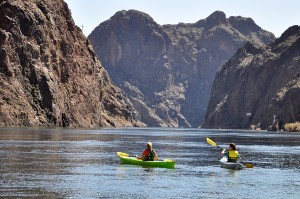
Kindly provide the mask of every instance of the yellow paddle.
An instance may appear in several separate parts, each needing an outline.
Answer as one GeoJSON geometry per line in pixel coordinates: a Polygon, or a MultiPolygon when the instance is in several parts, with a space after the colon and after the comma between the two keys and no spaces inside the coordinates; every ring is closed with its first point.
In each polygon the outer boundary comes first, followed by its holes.
{"type": "Polygon", "coordinates": [[[210,145],[215,146],[221,149],[223,149],[219,146],[209,138],[207,136],[206,140],[210,145]]]}
{"type": "MultiPolygon", "coordinates": [[[[219,146],[213,141],[209,138],[207,136],[206,140],[210,145],[215,146],[221,149],[224,149],[219,146]]],[[[252,168],[255,166],[251,163],[241,161],[239,161],[247,167],[245,168],[252,168]]]]}
{"type": "Polygon", "coordinates": [[[129,155],[129,154],[121,152],[117,152],[118,156],[123,157],[128,157],[129,155]]]}
{"type": "Polygon", "coordinates": [[[117,152],[117,155],[121,157],[137,157],[137,155],[133,156],[129,156],[129,154],[122,152],[117,152]]]}

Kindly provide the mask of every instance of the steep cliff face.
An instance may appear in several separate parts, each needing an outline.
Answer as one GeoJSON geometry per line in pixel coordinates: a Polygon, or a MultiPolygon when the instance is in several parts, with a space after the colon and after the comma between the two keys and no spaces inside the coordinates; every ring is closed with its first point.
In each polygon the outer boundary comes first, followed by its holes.
{"type": "Polygon", "coordinates": [[[211,86],[217,70],[234,54],[236,50],[249,41],[262,45],[272,42],[275,38],[273,34],[263,30],[250,19],[241,17],[233,17],[227,18],[223,12],[217,11],[205,19],[192,24],[165,25],[160,27],[148,14],[133,10],[117,12],[114,16],[99,25],[88,37],[91,41],[97,54],[108,71],[113,81],[125,91],[137,111],[134,115],[149,126],[194,127],[200,126],[203,121],[209,99],[211,86]]]}
{"type": "Polygon", "coordinates": [[[265,129],[271,124],[275,115],[279,121],[279,124],[298,121],[300,120],[300,47],[300,26],[293,26],[286,31],[279,39],[267,46],[263,47],[248,43],[244,47],[240,48],[237,52],[224,66],[217,74],[212,89],[211,96],[205,120],[204,127],[211,128],[249,128],[253,124],[265,129]]]}
{"type": "Polygon", "coordinates": [[[90,43],[74,23],[67,5],[63,0],[42,1],[38,0],[2,0],[0,4],[0,105],[0,126],[59,126],[82,127],[111,126],[132,126],[132,111],[120,89],[112,85],[109,77],[97,58],[90,43]]]}

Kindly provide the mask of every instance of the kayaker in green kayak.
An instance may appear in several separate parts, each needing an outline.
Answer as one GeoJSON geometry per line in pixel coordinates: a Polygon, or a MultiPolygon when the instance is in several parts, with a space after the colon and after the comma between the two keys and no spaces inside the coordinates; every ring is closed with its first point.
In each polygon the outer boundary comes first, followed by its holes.
{"type": "Polygon", "coordinates": [[[148,142],[146,146],[148,147],[143,151],[143,152],[141,157],[137,157],[137,159],[140,159],[144,161],[151,161],[158,160],[158,157],[155,151],[154,149],[153,151],[152,143],[150,142],[148,142]]]}
{"type": "Polygon", "coordinates": [[[234,143],[230,143],[232,144],[229,144],[228,151],[227,149],[223,149],[221,153],[223,155],[227,157],[228,162],[237,162],[240,157],[239,152],[238,153],[237,148],[235,144],[234,143]]]}

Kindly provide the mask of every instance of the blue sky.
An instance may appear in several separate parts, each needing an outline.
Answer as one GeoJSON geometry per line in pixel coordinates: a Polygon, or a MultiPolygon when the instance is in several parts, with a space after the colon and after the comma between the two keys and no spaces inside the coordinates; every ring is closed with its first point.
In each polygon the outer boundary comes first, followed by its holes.
{"type": "Polygon", "coordinates": [[[90,34],[92,30],[102,22],[108,19],[118,11],[123,10],[135,9],[149,14],[158,24],[176,24],[180,22],[189,23],[193,23],[208,16],[213,12],[217,10],[225,11],[227,17],[232,16],[236,16],[251,17],[260,26],[264,29],[273,32],[277,38],[290,26],[300,24],[300,0],[294,0],[277,1],[273,0],[251,0],[247,1],[243,0],[208,0],[204,1],[200,0],[65,0],[68,4],[76,24],[81,27],[82,25],[84,26],[83,31],[86,36],[90,34]]]}

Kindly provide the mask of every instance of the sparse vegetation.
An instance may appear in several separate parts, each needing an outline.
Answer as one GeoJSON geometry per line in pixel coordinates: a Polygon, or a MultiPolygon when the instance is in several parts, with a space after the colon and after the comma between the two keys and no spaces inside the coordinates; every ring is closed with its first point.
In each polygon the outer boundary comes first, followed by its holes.
{"type": "Polygon", "coordinates": [[[284,126],[284,130],[288,131],[289,132],[300,132],[300,122],[297,122],[293,123],[286,123],[284,126]]]}

